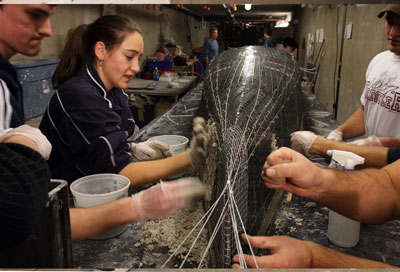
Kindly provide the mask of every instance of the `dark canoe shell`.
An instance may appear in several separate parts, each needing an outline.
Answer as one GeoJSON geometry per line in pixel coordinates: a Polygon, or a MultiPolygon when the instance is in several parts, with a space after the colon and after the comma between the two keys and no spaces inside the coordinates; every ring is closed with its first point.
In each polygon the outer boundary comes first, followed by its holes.
{"type": "MultiPolygon", "coordinates": [[[[265,160],[269,153],[277,147],[290,146],[290,133],[300,129],[302,117],[300,77],[298,66],[292,55],[277,49],[260,46],[249,46],[227,50],[215,57],[207,68],[200,108],[200,114],[215,124],[215,141],[218,147],[214,157],[217,161],[208,162],[216,165],[212,183],[212,204],[218,198],[228,181],[233,185],[233,192],[235,203],[229,202],[229,196],[225,194],[211,219],[211,230],[217,225],[219,217],[224,212],[224,207],[237,206],[247,232],[254,235],[258,234],[265,224],[264,220],[267,208],[274,194],[274,190],[266,188],[260,176],[265,160]]],[[[231,267],[231,256],[235,253],[236,248],[233,233],[234,226],[230,212],[224,218],[213,247],[217,267],[231,267]]],[[[239,232],[243,232],[242,227],[238,226],[239,232]]]]}

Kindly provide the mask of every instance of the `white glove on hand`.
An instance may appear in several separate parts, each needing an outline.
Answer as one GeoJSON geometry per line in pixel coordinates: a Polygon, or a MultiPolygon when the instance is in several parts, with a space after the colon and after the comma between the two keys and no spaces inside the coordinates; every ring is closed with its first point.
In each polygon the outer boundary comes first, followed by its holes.
{"type": "Polygon", "coordinates": [[[7,138],[14,135],[21,135],[26,137],[34,141],[38,147],[39,149],[39,153],[47,160],[49,159],[52,148],[51,144],[47,139],[45,135],[43,135],[39,129],[32,127],[28,125],[23,125],[16,128],[10,130],[3,135],[0,139],[0,141],[2,141],[7,138]]]}
{"type": "Polygon", "coordinates": [[[383,146],[381,142],[377,136],[373,135],[367,138],[359,139],[348,143],[351,144],[360,145],[369,146],[383,146]]]}
{"type": "Polygon", "coordinates": [[[133,136],[137,134],[138,132],[139,134],[140,129],[135,123],[134,127],[134,131],[132,135],[133,136]]]}
{"type": "Polygon", "coordinates": [[[310,131],[296,131],[291,134],[291,148],[303,154],[304,155],[311,156],[308,152],[309,148],[311,147],[315,140],[318,136],[312,132],[310,131]]]}
{"type": "Polygon", "coordinates": [[[154,160],[164,158],[172,155],[171,153],[168,145],[162,142],[158,141],[144,141],[146,142],[136,143],[131,143],[131,149],[132,159],[135,161],[141,161],[154,160]]]}
{"type": "Polygon", "coordinates": [[[189,149],[187,150],[189,159],[191,166],[196,167],[200,167],[204,165],[207,154],[207,150],[209,139],[209,135],[206,126],[206,121],[201,117],[197,117],[193,119],[193,136],[191,140],[189,149]]]}
{"type": "Polygon", "coordinates": [[[328,135],[327,138],[329,140],[338,141],[336,142],[341,142],[343,139],[343,133],[335,129],[336,130],[331,131],[328,135]]]}
{"type": "Polygon", "coordinates": [[[159,219],[164,218],[174,213],[180,209],[186,206],[193,201],[199,199],[205,195],[203,184],[198,178],[192,178],[183,178],[168,182],[162,182],[136,194],[132,195],[132,204],[131,204],[134,214],[138,213],[138,220],[145,219],[159,219]]]}

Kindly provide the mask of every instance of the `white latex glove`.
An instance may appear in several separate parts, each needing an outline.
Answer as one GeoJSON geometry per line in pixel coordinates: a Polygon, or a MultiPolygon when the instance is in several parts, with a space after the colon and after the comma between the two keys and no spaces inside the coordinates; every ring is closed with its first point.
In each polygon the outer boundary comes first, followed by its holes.
{"type": "Polygon", "coordinates": [[[205,120],[201,117],[197,117],[193,119],[193,136],[191,140],[189,149],[187,151],[189,160],[192,166],[196,167],[200,167],[204,165],[207,154],[207,150],[209,139],[209,135],[206,126],[205,120]]]}
{"type": "Polygon", "coordinates": [[[132,159],[136,161],[141,161],[154,160],[164,158],[172,155],[169,148],[169,145],[159,141],[144,141],[146,142],[136,143],[131,143],[131,149],[132,159]]]}
{"type": "Polygon", "coordinates": [[[377,136],[373,135],[366,138],[355,140],[351,142],[348,143],[358,145],[371,146],[383,146],[381,142],[377,136]]]}
{"type": "Polygon", "coordinates": [[[291,134],[291,148],[303,154],[304,155],[311,156],[308,152],[309,148],[311,147],[315,140],[318,136],[312,132],[310,131],[296,131],[291,134]]]}
{"type": "Polygon", "coordinates": [[[9,130],[4,134],[0,137],[0,141],[2,141],[7,138],[14,135],[21,135],[26,137],[34,141],[38,147],[39,149],[39,153],[47,160],[49,159],[52,148],[51,144],[47,139],[45,135],[43,135],[39,129],[32,127],[28,125],[23,125],[16,128],[9,130]]]}
{"type": "Polygon", "coordinates": [[[136,194],[132,195],[132,204],[133,213],[138,215],[138,220],[147,219],[159,219],[164,218],[174,213],[180,209],[186,206],[191,202],[204,196],[205,192],[202,182],[197,178],[188,177],[168,182],[162,182],[136,194]]]}
{"type": "Polygon", "coordinates": [[[138,132],[139,134],[140,129],[135,123],[134,127],[134,131],[132,135],[133,136],[137,134],[138,132]]]}
{"type": "Polygon", "coordinates": [[[332,131],[328,134],[327,139],[335,141],[340,142],[343,140],[343,133],[335,129],[335,130],[332,131]]]}

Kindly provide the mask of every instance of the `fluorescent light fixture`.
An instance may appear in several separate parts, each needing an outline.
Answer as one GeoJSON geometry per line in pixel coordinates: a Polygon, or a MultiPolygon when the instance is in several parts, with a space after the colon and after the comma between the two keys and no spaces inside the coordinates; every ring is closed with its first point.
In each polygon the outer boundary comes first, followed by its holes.
{"type": "Polygon", "coordinates": [[[284,28],[289,26],[289,22],[285,21],[277,21],[275,25],[275,28],[284,28]]]}
{"type": "Polygon", "coordinates": [[[245,10],[249,10],[247,11],[251,10],[252,4],[245,4],[245,10]]]}

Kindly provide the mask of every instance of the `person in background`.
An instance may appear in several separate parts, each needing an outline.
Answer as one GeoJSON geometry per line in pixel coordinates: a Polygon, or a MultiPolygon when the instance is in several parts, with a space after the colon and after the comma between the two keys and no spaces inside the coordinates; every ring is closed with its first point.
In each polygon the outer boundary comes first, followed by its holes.
{"type": "Polygon", "coordinates": [[[216,28],[211,28],[209,31],[209,39],[207,39],[204,43],[203,48],[205,60],[205,65],[207,66],[216,55],[218,55],[218,44],[217,40],[218,36],[218,29],[216,28]]]}
{"type": "Polygon", "coordinates": [[[274,47],[274,45],[271,38],[272,34],[272,30],[269,28],[265,28],[264,31],[264,39],[263,46],[268,47],[274,47]]]}
{"type": "Polygon", "coordinates": [[[275,47],[276,48],[283,51],[293,54],[294,50],[297,48],[297,44],[295,40],[289,37],[283,38],[281,38],[281,37],[277,39],[275,47]]]}
{"type": "Polygon", "coordinates": [[[283,50],[288,53],[293,54],[294,50],[297,48],[297,44],[295,40],[290,37],[285,37],[282,42],[283,50]]]}
{"type": "MultiPolygon", "coordinates": [[[[367,169],[349,172],[340,171],[333,169],[319,167],[294,150],[284,147],[271,153],[267,158],[263,168],[262,175],[265,185],[269,188],[281,189],[302,197],[310,198],[331,209],[347,217],[360,222],[375,224],[400,218],[400,160],[388,165],[381,169],[367,169]]],[[[271,255],[255,257],[260,268],[394,268],[391,265],[348,255],[322,246],[309,241],[300,240],[285,236],[257,237],[248,236],[250,243],[253,247],[268,249],[271,255]]],[[[252,256],[244,255],[247,266],[256,267],[252,256]]],[[[233,259],[233,268],[238,268],[239,256],[235,255],[233,259]]],[[[247,237],[243,235],[243,240],[247,243],[247,237]]]]}
{"type": "Polygon", "coordinates": [[[400,113],[398,101],[398,90],[400,87],[400,4],[391,4],[386,6],[384,10],[377,15],[381,19],[385,14],[385,30],[389,45],[389,50],[380,53],[373,58],[368,67],[366,73],[366,83],[360,99],[361,105],[345,122],[329,133],[327,138],[331,140],[338,141],[355,138],[364,135],[365,138],[359,139],[353,142],[354,144],[363,145],[387,146],[388,147],[400,146],[400,113]]]}
{"type": "MultiPolygon", "coordinates": [[[[0,120],[1,124],[0,155],[0,231],[0,250],[6,250],[10,247],[17,245],[29,237],[47,200],[50,177],[50,170],[45,159],[50,154],[51,146],[47,139],[38,129],[23,125],[24,120],[22,106],[22,89],[18,81],[16,70],[10,63],[9,59],[18,52],[29,57],[39,54],[42,39],[51,35],[50,17],[55,11],[56,7],[52,5],[0,5],[0,72],[0,120]]],[[[159,184],[132,196],[99,206],[84,209],[76,208],[70,208],[71,234],[73,240],[84,239],[111,229],[131,221],[154,218],[161,218],[173,213],[203,195],[203,188],[200,182],[192,178],[184,178],[180,180],[159,184]]]]}
{"type": "Polygon", "coordinates": [[[138,145],[148,143],[133,144],[128,142],[129,138],[133,133],[135,123],[128,104],[128,97],[123,90],[128,87],[129,82],[140,69],[139,64],[143,51],[144,44],[140,29],[131,19],[116,15],[108,15],[101,17],[92,24],[79,26],[71,35],[66,44],[59,63],[53,77],[53,84],[56,92],[52,98],[40,124],[40,129],[53,145],[53,149],[49,162],[53,178],[64,179],[70,182],[85,175],[103,173],[113,173],[120,174],[129,178],[131,182],[131,187],[139,187],[179,173],[191,166],[201,167],[205,162],[208,139],[204,120],[198,117],[194,119],[194,133],[188,150],[177,155],[162,159],[146,161],[132,162],[131,157],[138,154],[138,145]]]}

